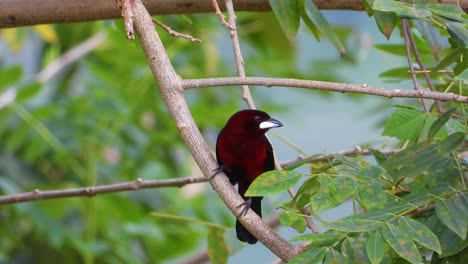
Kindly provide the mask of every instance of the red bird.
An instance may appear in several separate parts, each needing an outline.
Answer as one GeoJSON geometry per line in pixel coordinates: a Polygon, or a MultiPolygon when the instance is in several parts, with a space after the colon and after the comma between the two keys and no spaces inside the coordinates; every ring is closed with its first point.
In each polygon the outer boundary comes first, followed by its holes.
{"type": "MultiPolygon", "coordinates": [[[[267,113],[256,110],[241,110],[233,115],[221,131],[217,139],[216,148],[217,161],[220,166],[220,170],[224,171],[233,185],[238,184],[238,192],[245,201],[245,203],[241,204],[244,208],[241,215],[246,213],[250,207],[261,218],[261,201],[263,197],[254,197],[246,198],[244,195],[250,185],[258,176],[267,171],[274,170],[274,158],[272,148],[265,134],[270,128],[281,127],[283,123],[270,117],[267,113]]],[[[255,244],[257,240],[237,219],[236,224],[236,232],[239,240],[251,244],[255,244]]]]}

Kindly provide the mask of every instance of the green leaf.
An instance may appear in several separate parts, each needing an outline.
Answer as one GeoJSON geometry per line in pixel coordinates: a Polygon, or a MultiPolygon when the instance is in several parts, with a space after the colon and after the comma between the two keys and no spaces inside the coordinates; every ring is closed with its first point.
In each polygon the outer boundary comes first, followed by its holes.
{"type": "Polygon", "coordinates": [[[419,244],[425,247],[435,251],[441,254],[441,246],[439,240],[435,234],[427,227],[425,225],[418,221],[408,217],[403,216],[399,218],[398,224],[401,229],[409,233],[410,238],[419,244]]]}
{"type": "Polygon", "coordinates": [[[467,23],[468,21],[462,17],[465,13],[461,7],[453,4],[428,4],[427,7],[433,14],[436,14],[441,16],[449,20],[455,21],[463,23],[467,23]]]}
{"type": "Polygon", "coordinates": [[[222,264],[227,263],[228,255],[228,249],[224,239],[224,230],[219,228],[207,227],[207,243],[208,255],[211,263],[218,264],[222,264]]]}
{"type": "Polygon", "coordinates": [[[330,188],[333,183],[333,179],[330,177],[326,175],[322,175],[317,177],[319,182],[320,182],[320,188],[318,192],[311,196],[310,201],[312,208],[313,211],[316,215],[324,210],[337,206],[340,202],[335,200],[330,194],[330,188]]]}
{"type": "Polygon", "coordinates": [[[380,264],[384,256],[384,241],[382,237],[382,236],[378,230],[377,230],[371,234],[367,243],[366,248],[367,254],[369,259],[372,264],[380,264]]]}
{"type": "Polygon", "coordinates": [[[325,248],[312,248],[303,252],[292,259],[287,263],[292,264],[321,264],[323,259],[327,253],[327,249],[325,248]]]}
{"type": "Polygon", "coordinates": [[[344,47],[338,38],[333,29],[325,18],[320,11],[315,5],[312,1],[305,1],[305,12],[307,16],[324,36],[329,40],[331,44],[336,47],[342,56],[346,53],[346,52],[344,47]]]}
{"type": "Polygon", "coordinates": [[[317,192],[320,188],[320,184],[317,178],[318,177],[312,177],[305,181],[300,187],[296,194],[296,195],[293,200],[293,204],[295,208],[301,208],[305,206],[310,200],[310,196],[317,192]]]}
{"type": "Polygon", "coordinates": [[[362,185],[359,189],[359,202],[362,207],[366,210],[383,209],[389,204],[393,202],[392,197],[380,188],[381,187],[374,185],[362,185]]]}
{"type": "Polygon", "coordinates": [[[346,237],[346,233],[328,231],[324,233],[313,233],[301,235],[290,240],[293,241],[300,241],[305,242],[305,241],[309,242],[315,247],[321,247],[330,246],[346,237]]]}
{"type": "Polygon", "coordinates": [[[273,12],[277,18],[281,27],[289,40],[290,41],[294,40],[298,30],[300,22],[300,14],[298,5],[297,0],[269,0],[270,5],[272,8],[273,12]]]}
{"type": "Polygon", "coordinates": [[[356,192],[358,186],[357,182],[353,179],[349,177],[343,176],[339,177],[336,177],[333,181],[330,187],[331,196],[335,198],[337,201],[341,202],[356,192]]]}
{"type": "Polygon", "coordinates": [[[431,70],[431,74],[443,69],[444,69],[451,65],[451,64],[456,62],[460,60],[461,59],[465,49],[463,47],[459,47],[455,49],[454,49],[431,70]]]}
{"type": "Polygon", "coordinates": [[[372,154],[377,162],[379,164],[380,164],[386,161],[388,158],[385,154],[375,149],[369,149],[372,154]]]}
{"type": "Polygon", "coordinates": [[[342,254],[346,256],[347,259],[347,263],[368,263],[370,262],[366,253],[366,249],[367,239],[365,235],[366,234],[360,234],[358,237],[354,238],[355,237],[350,237],[344,240],[342,244],[341,249],[342,254]]]}
{"type": "Polygon", "coordinates": [[[383,222],[379,221],[372,220],[366,219],[359,219],[345,218],[343,219],[329,223],[323,223],[324,226],[330,229],[336,230],[344,232],[364,232],[373,230],[381,226],[383,222]]]}
{"type": "Polygon", "coordinates": [[[440,38],[439,30],[431,25],[431,23],[425,20],[418,19],[418,20],[413,21],[414,25],[416,26],[422,37],[424,39],[426,43],[431,49],[435,59],[439,61],[439,56],[441,48],[440,38]]]}
{"type": "Polygon", "coordinates": [[[442,127],[447,123],[451,116],[456,110],[456,108],[451,108],[453,109],[448,110],[435,121],[430,128],[428,135],[429,140],[430,139],[433,138],[442,127]]]}
{"type": "Polygon", "coordinates": [[[404,231],[399,228],[399,227],[389,223],[385,224],[381,231],[383,236],[389,245],[393,248],[396,253],[405,259],[412,263],[418,264],[422,263],[422,259],[417,247],[404,231]]]}
{"type": "Polygon", "coordinates": [[[405,140],[416,140],[420,135],[424,125],[427,115],[417,110],[409,108],[400,108],[391,114],[391,115],[386,121],[382,135],[395,137],[399,139],[405,140]]]}
{"type": "Polygon", "coordinates": [[[450,135],[440,144],[439,149],[440,153],[443,154],[449,154],[453,151],[460,145],[464,142],[466,134],[462,132],[457,132],[450,135]]]}
{"type": "Polygon", "coordinates": [[[416,6],[396,1],[380,0],[375,0],[373,7],[374,10],[378,10],[384,12],[390,12],[395,13],[398,17],[403,18],[418,19],[431,16],[431,12],[423,6],[421,5],[416,6]]]}
{"type": "Polygon", "coordinates": [[[20,103],[25,101],[33,97],[41,90],[42,86],[41,84],[37,82],[34,82],[23,86],[17,90],[16,101],[20,103]]]}
{"type": "Polygon", "coordinates": [[[468,46],[468,30],[465,26],[464,24],[456,22],[448,22],[446,23],[447,27],[447,30],[450,35],[456,43],[457,43],[463,47],[467,48],[468,46]]]}
{"type": "Polygon", "coordinates": [[[272,170],[274,171],[269,171],[262,174],[254,180],[254,181],[250,186],[244,196],[260,196],[269,195],[281,192],[287,190],[293,186],[299,181],[303,174],[298,172],[288,171],[284,171],[272,170]]]}
{"type": "Polygon", "coordinates": [[[280,221],[281,224],[285,226],[290,226],[297,230],[299,233],[303,233],[307,227],[306,224],[304,217],[297,212],[288,210],[280,213],[279,217],[280,221]]]}
{"type": "Polygon", "coordinates": [[[345,262],[345,256],[338,251],[332,248],[327,253],[323,262],[323,264],[344,264],[345,262]]]}
{"type": "Polygon", "coordinates": [[[7,88],[13,84],[14,84],[19,81],[22,75],[22,67],[20,66],[13,66],[11,67],[6,68],[0,70],[0,91],[1,91],[5,88],[7,88]]]}
{"type": "Polygon", "coordinates": [[[438,199],[435,204],[436,213],[440,220],[444,224],[455,233],[463,240],[466,238],[468,221],[465,213],[457,206],[456,206],[454,202],[448,199],[438,199]]]}
{"type": "Polygon", "coordinates": [[[384,12],[376,10],[374,13],[375,20],[379,30],[387,39],[389,39],[395,27],[397,21],[397,17],[394,13],[388,12],[384,12]]]}

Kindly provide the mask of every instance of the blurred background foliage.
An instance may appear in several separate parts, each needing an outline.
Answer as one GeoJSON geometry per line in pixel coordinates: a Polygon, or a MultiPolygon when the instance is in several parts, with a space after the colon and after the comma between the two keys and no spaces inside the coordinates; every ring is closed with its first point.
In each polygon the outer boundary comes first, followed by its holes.
{"type": "MultiPolygon", "coordinates": [[[[130,41],[125,38],[122,21],[117,20],[61,25],[47,25],[1,30],[0,86],[0,195],[14,194],[34,190],[64,189],[142,179],[163,179],[201,175],[182,142],[161,98],[138,41],[130,41]],[[38,78],[40,72],[68,51],[91,37],[104,34],[104,40],[93,50],[45,81],[38,78]]],[[[168,217],[151,216],[150,211],[196,219],[231,228],[235,220],[214,192],[204,190],[200,183],[182,188],[166,188],[124,193],[102,195],[96,198],[70,198],[9,205],[0,207],[0,263],[159,263],[179,259],[206,244],[206,227],[202,224],[178,221],[168,217]]],[[[316,60],[304,59],[300,47],[304,42],[288,41],[274,13],[238,13],[238,27],[248,75],[300,78],[346,82],[341,72],[361,63],[369,43],[351,26],[335,27],[335,34],[348,52],[341,60],[337,50],[333,56],[316,60]]],[[[157,17],[173,29],[201,39],[202,43],[193,43],[158,30],[176,71],[184,78],[232,76],[235,72],[227,31],[213,13],[157,17]]],[[[188,91],[186,97],[195,120],[208,142],[213,146],[218,130],[233,112],[244,107],[238,89],[224,88],[209,88],[188,91]]],[[[289,108],[279,100],[254,91],[256,103],[264,109],[272,111],[285,111],[289,108]]],[[[381,77],[395,81],[408,80],[407,68],[393,68],[389,65],[381,77]]],[[[404,45],[400,42],[376,47],[393,56],[403,56],[404,45]]],[[[420,37],[420,51],[433,65],[438,63],[420,37]]],[[[449,75],[437,76],[439,90],[447,90],[449,75]]],[[[451,48],[445,42],[440,54],[448,54],[451,48]]],[[[227,237],[237,250],[238,244],[233,237],[227,237]]],[[[331,93],[320,92],[323,97],[331,93]]]]}

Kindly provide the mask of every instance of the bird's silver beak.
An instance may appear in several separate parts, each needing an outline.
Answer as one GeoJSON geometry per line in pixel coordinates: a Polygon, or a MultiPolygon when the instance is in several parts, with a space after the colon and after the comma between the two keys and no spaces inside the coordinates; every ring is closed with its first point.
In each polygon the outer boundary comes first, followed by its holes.
{"type": "Polygon", "coordinates": [[[266,121],[261,122],[259,126],[260,129],[267,129],[279,127],[281,127],[284,125],[281,122],[275,119],[272,118],[266,121]]]}

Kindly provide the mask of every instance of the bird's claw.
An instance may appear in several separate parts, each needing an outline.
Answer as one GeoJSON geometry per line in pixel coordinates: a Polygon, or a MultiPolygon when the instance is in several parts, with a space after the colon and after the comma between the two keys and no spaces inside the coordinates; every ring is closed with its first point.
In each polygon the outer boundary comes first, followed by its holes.
{"type": "Polygon", "coordinates": [[[219,166],[215,169],[213,170],[214,174],[211,176],[209,180],[211,181],[215,176],[223,172],[225,172],[225,170],[223,166],[221,165],[219,166]]]}
{"type": "Polygon", "coordinates": [[[245,207],[241,210],[241,211],[239,215],[236,217],[239,217],[243,215],[244,216],[246,215],[248,210],[251,208],[252,200],[250,197],[249,199],[245,200],[246,201],[242,203],[235,208],[245,207]]]}

